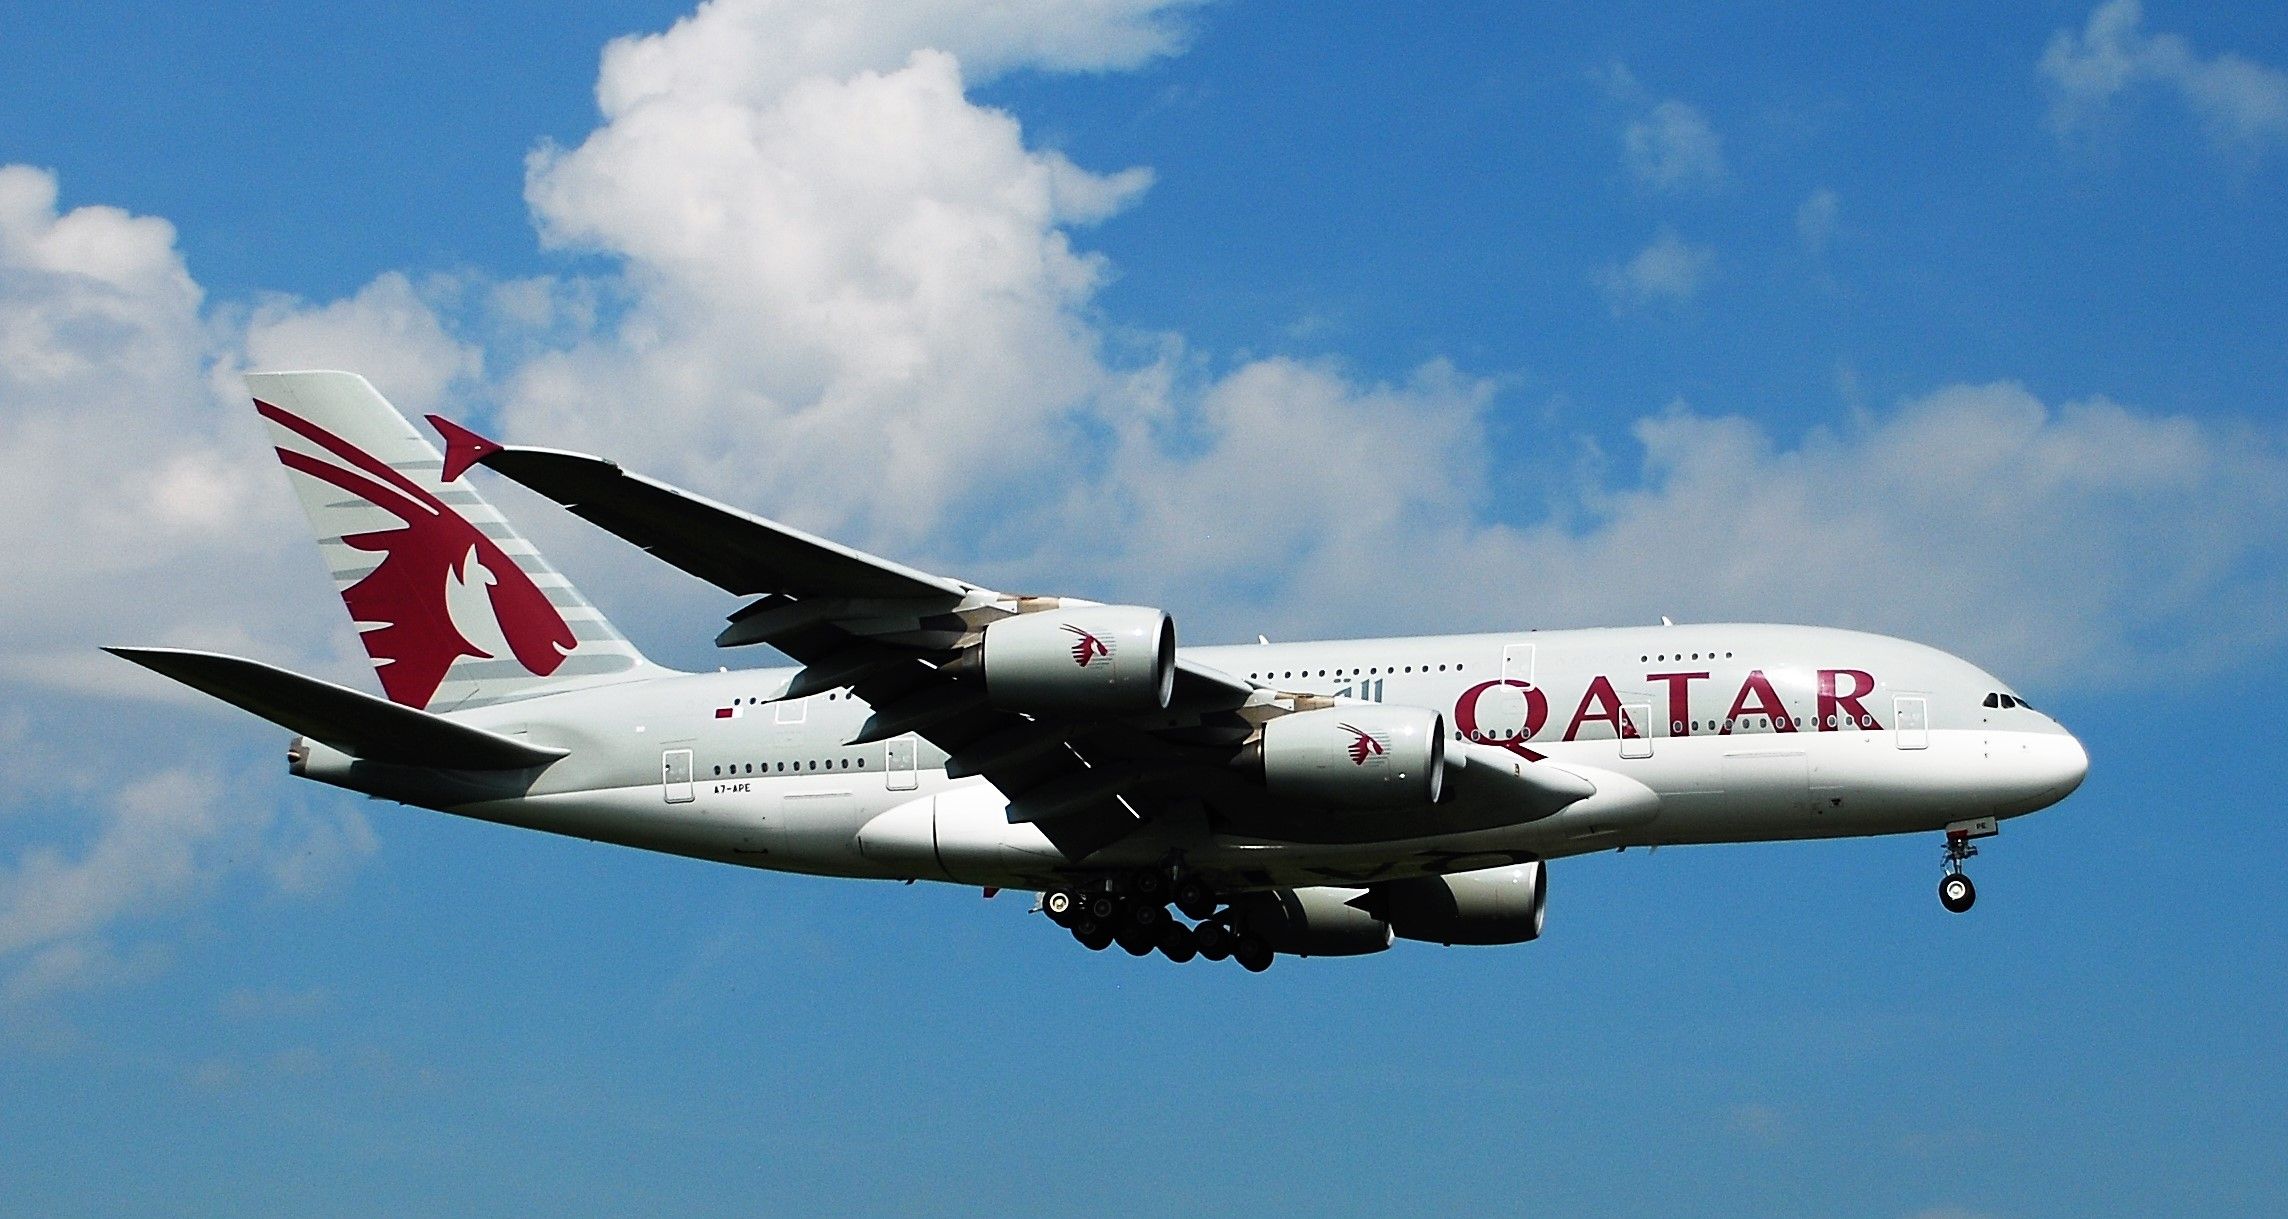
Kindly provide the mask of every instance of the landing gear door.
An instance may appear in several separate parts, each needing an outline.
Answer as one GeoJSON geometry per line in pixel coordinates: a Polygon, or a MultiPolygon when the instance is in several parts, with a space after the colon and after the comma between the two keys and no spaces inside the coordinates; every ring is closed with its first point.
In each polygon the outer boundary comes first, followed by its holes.
{"type": "Polygon", "coordinates": [[[669,749],[663,751],[662,770],[662,792],[666,803],[687,803],[694,800],[693,767],[693,749],[669,749]]]}
{"type": "Polygon", "coordinates": [[[1917,750],[1929,748],[1927,700],[1922,697],[1901,697],[1894,699],[1894,724],[1896,748],[1903,750],[1917,750]]]}
{"type": "Polygon", "coordinates": [[[916,738],[910,734],[891,739],[885,743],[886,790],[895,791],[909,791],[918,788],[917,755],[918,751],[916,738]]]}

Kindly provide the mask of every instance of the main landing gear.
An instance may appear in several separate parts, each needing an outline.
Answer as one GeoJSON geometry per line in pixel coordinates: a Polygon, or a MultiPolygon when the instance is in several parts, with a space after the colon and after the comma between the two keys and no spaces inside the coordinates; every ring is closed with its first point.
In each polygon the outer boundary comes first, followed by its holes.
{"type": "Polygon", "coordinates": [[[1976,888],[1962,867],[1963,862],[1979,853],[1974,839],[1993,836],[1999,831],[1994,817],[1950,824],[1945,831],[1944,873],[1939,884],[1939,900],[1949,912],[1960,914],[1970,910],[1976,899],[1976,888]]]}
{"type": "Polygon", "coordinates": [[[1232,910],[1222,907],[1212,889],[1195,877],[1182,877],[1171,886],[1165,873],[1145,872],[1109,879],[1102,888],[1051,890],[1043,895],[1040,909],[1093,952],[1115,945],[1139,958],[1157,951],[1173,962],[1184,963],[1197,957],[1213,961],[1232,959],[1251,972],[1267,970],[1276,955],[1270,947],[1239,924],[1232,910]],[[1167,907],[1171,900],[1185,918],[1172,917],[1167,907]]]}

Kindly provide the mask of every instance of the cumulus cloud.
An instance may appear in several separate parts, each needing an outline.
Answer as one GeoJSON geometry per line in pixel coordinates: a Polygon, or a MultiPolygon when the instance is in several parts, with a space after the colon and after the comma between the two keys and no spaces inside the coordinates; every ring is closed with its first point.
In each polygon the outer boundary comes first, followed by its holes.
{"type": "Polygon", "coordinates": [[[2125,96],[2144,87],[2169,92],[2191,110],[2218,147],[2253,156],[2288,137],[2288,74],[2229,52],[2202,57],[2183,36],[2145,32],[2140,0],[2111,0],[2092,11],[2082,31],[2060,30],[2052,37],[2038,65],[2052,93],[2051,125],[2062,135],[2071,134],[2102,118],[2125,96]]]}
{"type": "MultiPolygon", "coordinates": [[[[2288,593],[2288,453],[2278,430],[2219,428],[2098,400],[2050,405],[2014,383],[1950,386],[1854,425],[1780,439],[1745,417],[1703,415],[1679,403],[1634,425],[1642,459],[1631,469],[1589,469],[1552,488],[1540,524],[1484,524],[1484,505],[1512,488],[1485,464],[1484,398],[1462,385],[1414,393],[1403,409],[1373,408],[1391,459],[1375,470],[1275,483],[1275,498],[1291,550],[1269,548],[1255,612],[1314,629],[1486,629],[1680,620],[1798,620],[1885,631],[1935,642],[2027,683],[2089,687],[2213,666],[2243,648],[2277,646],[2288,628],[2270,608],[2288,593]],[[1354,512],[1352,489],[1363,479],[1368,512],[1354,512]]],[[[1134,519],[1200,521],[1189,537],[1262,519],[1219,516],[1219,492],[1254,469],[1213,448],[1130,476],[1178,502],[1142,500],[1134,519]]],[[[1327,435],[1343,436],[1369,398],[1322,384],[1316,394],[1286,391],[1268,411],[1285,413],[1294,468],[1310,469],[1327,435]]],[[[1234,558],[1188,541],[1136,548],[1175,587],[1216,587],[1234,558]]]]}
{"type": "Polygon", "coordinates": [[[1663,227],[1651,243],[1626,262],[1601,269],[1594,278],[1616,314],[1647,305],[1680,304],[1693,298],[1711,277],[1716,261],[1713,249],[1688,243],[1674,229],[1663,227]]]}
{"type": "MultiPolygon", "coordinates": [[[[1083,310],[1107,272],[1102,259],[1074,251],[1065,228],[1098,220],[1134,199],[1149,179],[1142,169],[1101,176],[1025,145],[1014,117],[970,103],[954,57],[922,50],[890,70],[801,78],[766,100],[747,87],[719,94],[706,76],[612,117],[575,150],[543,149],[532,158],[527,194],[546,240],[619,258],[633,302],[608,329],[523,365],[510,380],[507,415],[517,431],[584,445],[615,439],[615,451],[715,492],[765,485],[823,525],[898,540],[996,479],[1024,480],[1052,463],[1070,438],[1071,413],[1106,386],[1097,333],[1083,310]],[[655,426],[633,436],[615,422],[636,405],[655,426]],[[894,472],[853,481],[853,467],[894,472]]],[[[637,63],[670,81],[684,80],[656,55],[607,57],[605,92],[635,89],[612,78],[637,63]]],[[[742,11],[718,2],[694,21],[742,11]]]]}
{"type": "Polygon", "coordinates": [[[1600,75],[1608,94],[1630,111],[1621,133],[1624,162],[1637,184],[1654,191],[1707,190],[1721,185],[1728,177],[1720,136],[1697,109],[1677,99],[1654,99],[1626,66],[1615,62],[1600,75]]]}
{"type": "MultiPolygon", "coordinates": [[[[93,832],[77,850],[52,844],[33,844],[0,863],[0,1005],[17,1005],[62,992],[102,985],[133,974],[165,954],[157,942],[122,944],[122,928],[162,917],[243,870],[251,860],[259,867],[306,877],[344,868],[372,851],[375,843],[361,813],[251,808],[230,798],[222,777],[210,771],[172,768],[128,782],[100,809],[93,832]]],[[[41,794],[60,797],[52,787],[41,794]]]]}

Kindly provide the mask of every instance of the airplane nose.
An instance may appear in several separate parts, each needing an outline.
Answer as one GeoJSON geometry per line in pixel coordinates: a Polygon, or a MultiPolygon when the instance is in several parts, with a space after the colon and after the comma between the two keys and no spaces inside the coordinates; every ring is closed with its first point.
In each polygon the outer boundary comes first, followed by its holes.
{"type": "Polygon", "coordinates": [[[2053,737],[2047,737],[2039,764],[2047,782],[2042,794],[2047,803],[2061,800],[2078,788],[2086,776],[2089,758],[2085,748],[2071,733],[2060,732],[2053,737]]]}

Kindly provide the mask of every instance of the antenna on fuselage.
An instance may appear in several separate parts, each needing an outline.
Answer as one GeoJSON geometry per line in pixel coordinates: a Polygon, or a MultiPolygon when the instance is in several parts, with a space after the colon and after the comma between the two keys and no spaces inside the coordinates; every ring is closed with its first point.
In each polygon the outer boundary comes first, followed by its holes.
{"type": "Polygon", "coordinates": [[[1668,616],[1662,615],[1660,619],[1662,627],[1671,627],[1675,624],[1668,616]]]}

